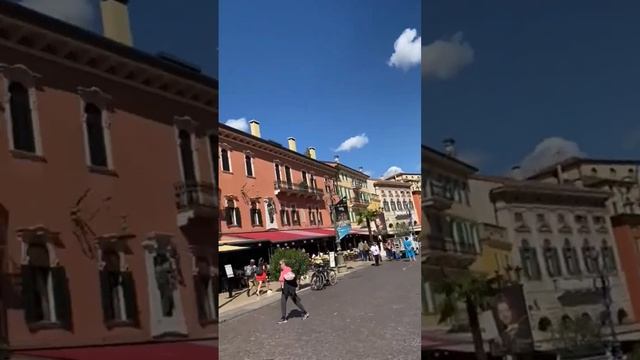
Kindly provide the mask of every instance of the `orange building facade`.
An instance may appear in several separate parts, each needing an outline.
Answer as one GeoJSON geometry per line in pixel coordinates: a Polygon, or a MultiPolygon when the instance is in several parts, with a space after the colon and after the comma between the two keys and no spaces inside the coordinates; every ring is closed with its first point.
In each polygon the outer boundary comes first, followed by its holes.
{"type": "Polygon", "coordinates": [[[219,226],[215,160],[217,147],[217,81],[192,70],[2,0],[0,4],[0,102],[0,270],[0,347],[13,350],[213,338],[217,333],[217,301],[216,290],[217,250],[214,236],[219,226]]]}
{"type": "Polygon", "coordinates": [[[318,239],[333,238],[334,234],[330,210],[332,201],[337,201],[334,184],[336,173],[334,168],[315,159],[315,148],[309,148],[303,153],[298,152],[295,138],[289,138],[286,147],[275,142],[261,138],[260,124],[256,121],[251,121],[249,134],[220,123],[219,130],[219,181],[221,192],[221,244],[245,245],[249,251],[240,251],[227,254],[221,262],[221,266],[227,263],[238,269],[252,258],[263,257],[266,261],[272,248],[291,247],[304,248],[311,252],[322,251],[325,244],[318,239]]]}
{"type": "Polygon", "coordinates": [[[620,260],[620,265],[624,272],[627,286],[634,314],[634,318],[638,319],[640,316],[640,269],[638,264],[640,264],[640,215],[632,214],[620,214],[612,217],[611,220],[616,241],[620,260]]]}

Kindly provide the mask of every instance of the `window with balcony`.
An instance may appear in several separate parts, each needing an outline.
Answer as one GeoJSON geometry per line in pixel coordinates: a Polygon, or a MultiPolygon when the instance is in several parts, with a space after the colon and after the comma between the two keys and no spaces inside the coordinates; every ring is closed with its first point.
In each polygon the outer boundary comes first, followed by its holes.
{"type": "Polygon", "coordinates": [[[323,226],[324,224],[322,213],[317,207],[316,209],[317,219],[318,225],[323,226]]]}
{"type": "Polygon", "coordinates": [[[245,162],[246,176],[249,177],[255,177],[254,166],[253,162],[253,158],[250,153],[246,153],[245,156],[245,162]]]}
{"type": "Polygon", "coordinates": [[[32,115],[31,99],[29,90],[26,86],[19,82],[11,82],[8,87],[9,99],[9,108],[11,132],[13,145],[13,149],[30,153],[36,154],[36,137],[32,115]]]}
{"type": "Polygon", "coordinates": [[[178,132],[179,144],[180,158],[181,156],[182,171],[183,179],[185,183],[194,182],[196,181],[196,176],[194,156],[193,151],[192,134],[188,131],[184,129],[180,129],[178,132]]]}
{"type": "Polygon", "coordinates": [[[241,227],[241,216],[240,209],[235,205],[235,201],[232,199],[227,199],[226,203],[225,212],[225,220],[228,227],[241,227]]]}
{"type": "Polygon", "coordinates": [[[536,249],[530,245],[526,239],[524,239],[521,246],[520,251],[522,266],[524,273],[525,277],[530,280],[541,280],[541,272],[536,249]]]}
{"type": "Polygon", "coordinates": [[[200,324],[206,324],[214,322],[216,318],[216,299],[217,295],[214,290],[214,278],[212,275],[212,262],[207,257],[196,257],[196,271],[193,276],[198,312],[198,316],[200,324]]]}
{"type": "Polygon", "coordinates": [[[260,208],[260,204],[259,200],[252,200],[251,203],[250,213],[251,217],[252,225],[254,227],[262,227],[263,225],[263,218],[262,213],[260,208]]]}
{"type": "Polygon", "coordinates": [[[389,212],[390,210],[389,200],[388,202],[385,198],[385,200],[383,200],[383,207],[385,212],[389,212]]]}
{"type": "Polygon", "coordinates": [[[124,254],[112,248],[103,248],[100,253],[101,261],[101,269],[99,273],[102,301],[103,318],[105,323],[108,328],[121,325],[133,325],[137,320],[138,310],[136,302],[135,287],[132,273],[129,271],[125,271],[122,261],[124,254]]]}
{"type": "Polygon", "coordinates": [[[285,166],[285,177],[287,185],[288,188],[291,189],[293,184],[291,168],[289,166],[285,166]]]}
{"type": "Polygon", "coordinates": [[[316,216],[316,212],[309,208],[308,210],[310,222],[310,225],[314,226],[317,225],[316,216]]]}
{"type": "Polygon", "coordinates": [[[575,247],[572,244],[569,239],[565,239],[563,247],[563,255],[566,269],[569,275],[577,275],[581,274],[581,271],[577,251],[575,247]]]}
{"type": "Polygon", "coordinates": [[[298,210],[295,205],[292,205],[291,210],[291,214],[292,224],[295,226],[300,226],[301,222],[300,215],[298,210]]]}
{"type": "Polygon", "coordinates": [[[524,217],[523,213],[519,212],[515,212],[514,215],[514,220],[516,224],[520,225],[525,223],[524,217]]]}
{"type": "Polygon", "coordinates": [[[558,277],[562,275],[561,265],[557,248],[551,244],[551,240],[545,238],[543,247],[546,269],[549,277],[558,277]]]}
{"type": "Polygon", "coordinates": [[[397,211],[397,207],[395,201],[392,200],[390,201],[391,209],[393,212],[397,211]]]}
{"type": "Polygon", "coordinates": [[[224,172],[232,172],[231,161],[230,156],[230,152],[228,149],[222,148],[220,151],[221,163],[223,173],[224,172]]]}
{"type": "Polygon", "coordinates": [[[279,164],[275,162],[274,167],[276,181],[279,185],[282,181],[281,172],[281,168],[279,164]]]}
{"type": "Polygon", "coordinates": [[[281,205],[280,214],[281,222],[283,226],[291,226],[291,221],[290,214],[285,205],[281,205]]]}
{"type": "Polygon", "coordinates": [[[310,175],[310,184],[311,188],[315,190],[318,189],[316,180],[314,176],[315,175],[310,175]]]}
{"type": "Polygon", "coordinates": [[[308,179],[308,175],[306,171],[302,171],[301,173],[302,177],[302,182],[303,186],[309,187],[308,179]]]}
{"type": "Polygon", "coordinates": [[[407,201],[405,200],[404,199],[402,203],[403,205],[403,209],[407,211],[409,211],[409,206],[407,201]]]}
{"type": "Polygon", "coordinates": [[[606,239],[603,239],[601,245],[601,251],[603,263],[603,268],[605,272],[610,273],[615,273],[617,270],[617,265],[613,248],[609,245],[606,239]]]}
{"type": "Polygon", "coordinates": [[[584,239],[582,249],[582,253],[583,259],[587,273],[591,274],[595,274],[598,272],[599,264],[599,258],[597,254],[594,246],[589,243],[588,239],[584,239]]]}

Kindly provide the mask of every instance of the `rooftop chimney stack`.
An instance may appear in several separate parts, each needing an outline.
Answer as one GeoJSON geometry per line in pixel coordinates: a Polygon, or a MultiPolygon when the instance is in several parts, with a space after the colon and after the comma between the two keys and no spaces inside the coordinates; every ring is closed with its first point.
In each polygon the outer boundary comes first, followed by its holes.
{"type": "Polygon", "coordinates": [[[339,155],[335,155],[334,160],[335,163],[340,163],[340,159],[339,155]]]}
{"type": "Polygon", "coordinates": [[[315,160],[317,155],[316,152],[316,148],[314,147],[309,147],[307,150],[307,154],[310,158],[315,160]]]}
{"type": "Polygon", "coordinates": [[[511,169],[511,178],[515,180],[523,180],[522,172],[521,171],[521,167],[518,165],[514,165],[511,169]]]}
{"type": "Polygon", "coordinates": [[[253,120],[249,121],[251,135],[252,135],[259,138],[261,137],[260,124],[257,120],[253,120]]]}
{"type": "Polygon", "coordinates": [[[129,19],[128,0],[101,0],[100,2],[102,19],[103,35],[108,38],[128,46],[133,46],[133,42],[129,19]]]}
{"type": "Polygon", "coordinates": [[[294,137],[289,137],[288,140],[288,146],[289,150],[296,152],[297,151],[297,147],[296,140],[294,137]]]}
{"type": "Polygon", "coordinates": [[[452,138],[448,138],[443,141],[444,145],[444,150],[446,155],[452,157],[456,157],[455,140],[452,138]]]}

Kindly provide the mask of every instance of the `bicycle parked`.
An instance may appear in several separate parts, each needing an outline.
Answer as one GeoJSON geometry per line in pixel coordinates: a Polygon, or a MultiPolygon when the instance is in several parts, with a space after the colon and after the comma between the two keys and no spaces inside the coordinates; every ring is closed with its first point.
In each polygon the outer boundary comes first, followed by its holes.
{"type": "Polygon", "coordinates": [[[330,285],[335,285],[337,282],[337,275],[334,269],[329,268],[325,265],[316,264],[313,268],[313,273],[311,276],[311,286],[312,290],[322,290],[325,286],[330,285]]]}

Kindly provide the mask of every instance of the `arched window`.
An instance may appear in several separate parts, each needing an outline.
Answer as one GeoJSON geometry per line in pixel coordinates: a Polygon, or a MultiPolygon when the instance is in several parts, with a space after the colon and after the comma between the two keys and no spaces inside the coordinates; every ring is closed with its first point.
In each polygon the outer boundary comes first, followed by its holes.
{"type": "Polygon", "coordinates": [[[524,271],[525,276],[530,280],[541,280],[541,275],[537,254],[536,248],[531,247],[526,239],[524,239],[521,246],[520,250],[522,266],[524,271]]]}
{"type": "Polygon", "coordinates": [[[567,271],[570,275],[579,275],[581,272],[576,248],[572,245],[569,239],[565,239],[563,247],[563,255],[565,264],[567,271]]]}
{"type": "Polygon", "coordinates": [[[594,274],[598,272],[599,263],[599,259],[596,252],[594,247],[589,243],[588,239],[584,239],[582,250],[582,254],[586,269],[587,273],[594,274]]]}
{"type": "MultiPolygon", "coordinates": [[[[222,171],[225,172],[231,172],[231,167],[230,154],[228,149],[222,148],[220,152],[221,160],[222,171]]],[[[275,168],[279,170],[277,163],[275,168]]],[[[280,181],[279,176],[276,181],[280,181]]],[[[279,171],[275,174],[279,175],[279,171]]]]}
{"type": "Polygon", "coordinates": [[[194,157],[192,144],[191,133],[184,129],[180,129],[178,133],[180,154],[182,162],[183,177],[185,182],[192,182],[196,180],[195,167],[194,157]]]}
{"type": "Polygon", "coordinates": [[[18,82],[11,82],[8,87],[9,95],[9,104],[10,108],[13,149],[32,153],[36,153],[36,146],[34,128],[32,116],[31,101],[28,88],[18,82]]]}
{"type": "Polygon", "coordinates": [[[391,202],[390,200],[391,210],[395,212],[396,210],[397,212],[397,209],[395,201],[391,200],[391,202]]]}
{"type": "Polygon", "coordinates": [[[558,253],[557,248],[552,245],[549,239],[545,239],[544,242],[544,249],[543,247],[546,269],[550,277],[557,277],[562,275],[561,267],[558,253]]]}
{"type": "Polygon", "coordinates": [[[384,201],[383,199],[383,207],[385,212],[389,212],[390,210],[389,202],[385,199],[384,201]]]}
{"type": "Polygon", "coordinates": [[[608,243],[606,239],[602,239],[601,251],[603,263],[603,267],[604,271],[609,273],[616,272],[617,268],[615,256],[613,249],[608,243]]]}

